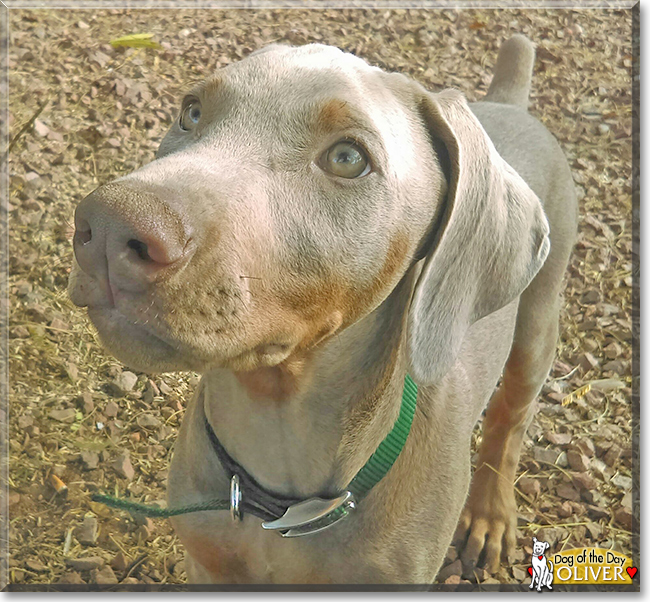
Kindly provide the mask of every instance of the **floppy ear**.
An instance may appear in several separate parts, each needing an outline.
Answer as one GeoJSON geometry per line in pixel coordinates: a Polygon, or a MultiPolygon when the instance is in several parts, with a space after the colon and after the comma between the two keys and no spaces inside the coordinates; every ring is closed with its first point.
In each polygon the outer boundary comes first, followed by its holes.
{"type": "Polygon", "coordinates": [[[538,541],[536,537],[532,536],[534,537],[532,538],[534,543],[538,543],[536,542],[538,541]]]}
{"type": "Polygon", "coordinates": [[[447,90],[438,94],[423,95],[420,107],[433,144],[444,143],[449,159],[449,185],[445,211],[432,249],[427,256],[415,288],[409,315],[409,346],[411,375],[421,384],[433,384],[443,377],[455,360],[467,330],[474,322],[504,306],[521,294],[542,266],[549,252],[549,228],[540,201],[519,175],[502,159],[460,92],[447,90]]]}
{"type": "Polygon", "coordinates": [[[545,550],[550,548],[550,544],[548,542],[544,542],[545,544],[545,550]]]}

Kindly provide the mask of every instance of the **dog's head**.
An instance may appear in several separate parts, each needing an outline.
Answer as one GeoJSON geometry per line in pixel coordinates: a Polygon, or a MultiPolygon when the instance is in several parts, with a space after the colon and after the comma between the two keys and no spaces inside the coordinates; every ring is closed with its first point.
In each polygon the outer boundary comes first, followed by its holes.
{"type": "Polygon", "coordinates": [[[543,555],[550,546],[548,542],[539,541],[533,536],[533,556],[543,555]]]}
{"type": "Polygon", "coordinates": [[[86,307],[104,343],[119,359],[138,369],[156,371],[226,367],[240,372],[279,367],[298,372],[313,348],[375,310],[419,260],[425,259],[410,308],[409,341],[413,376],[422,382],[435,382],[451,364],[469,324],[516,298],[540,268],[548,251],[548,227],[538,198],[501,158],[459,92],[431,94],[407,78],[387,73],[335,48],[313,44],[298,48],[271,46],[221,70],[186,96],[154,162],[97,190],[81,202],[75,214],[75,262],[69,289],[74,303],[86,307]]]}

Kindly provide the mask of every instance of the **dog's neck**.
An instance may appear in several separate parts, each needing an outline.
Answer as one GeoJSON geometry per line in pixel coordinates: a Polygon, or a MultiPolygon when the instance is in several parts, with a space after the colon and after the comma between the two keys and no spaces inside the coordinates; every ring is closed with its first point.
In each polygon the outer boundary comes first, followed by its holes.
{"type": "Polygon", "coordinates": [[[299,497],[339,493],[350,481],[391,429],[399,412],[406,369],[405,338],[406,318],[416,269],[412,269],[386,300],[372,313],[323,344],[312,356],[312,376],[303,390],[280,403],[264,403],[252,398],[231,371],[217,370],[207,373],[203,379],[205,412],[219,439],[230,455],[264,487],[277,493],[299,497]]]}

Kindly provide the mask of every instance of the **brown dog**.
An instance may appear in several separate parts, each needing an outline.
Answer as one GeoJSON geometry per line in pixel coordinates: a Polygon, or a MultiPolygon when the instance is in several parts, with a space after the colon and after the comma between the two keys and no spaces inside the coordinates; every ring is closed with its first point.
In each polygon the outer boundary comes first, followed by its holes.
{"type": "Polygon", "coordinates": [[[515,543],[515,504],[513,484],[522,438],[555,353],[561,281],[576,233],[576,203],[570,171],[556,140],[526,110],[534,53],[527,39],[517,35],[501,48],[493,84],[484,102],[469,106],[458,91],[432,94],[404,76],[386,73],[329,46],[268,47],[218,72],[184,98],[180,117],[163,140],[156,161],[91,193],[76,209],[75,264],[69,290],[75,304],[86,307],[107,348],[128,365],[143,371],[195,370],[204,373],[199,389],[186,411],[168,481],[170,508],[229,497],[229,473],[219,459],[209,429],[230,456],[264,491],[298,500],[340,495],[391,429],[399,412],[405,373],[419,385],[417,408],[407,442],[396,463],[349,516],[325,531],[288,539],[261,528],[255,515],[233,523],[227,511],[196,512],[173,519],[187,552],[187,573],[193,583],[430,583],[435,577],[456,527],[464,561],[471,566],[483,551],[491,569],[515,543]],[[489,400],[480,455],[469,496],[471,431],[489,400]]]}

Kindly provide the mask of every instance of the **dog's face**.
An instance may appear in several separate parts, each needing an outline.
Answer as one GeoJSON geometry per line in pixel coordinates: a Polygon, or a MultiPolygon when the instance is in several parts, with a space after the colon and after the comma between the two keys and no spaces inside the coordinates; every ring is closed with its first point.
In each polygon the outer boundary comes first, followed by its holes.
{"type": "Polygon", "coordinates": [[[549,546],[548,542],[539,541],[535,538],[533,538],[533,556],[538,556],[543,555],[549,546]]]}
{"type": "Polygon", "coordinates": [[[302,360],[310,349],[376,308],[404,275],[431,228],[447,185],[422,120],[402,89],[407,78],[388,75],[353,56],[327,46],[314,45],[297,48],[272,46],[220,71],[184,98],[178,118],[161,144],[156,161],[96,191],[81,203],[76,213],[75,264],[69,290],[74,303],[86,307],[105,345],[125,363],[144,370],[204,369],[219,366],[248,371],[302,360]]]}
{"type": "Polygon", "coordinates": [[[538,198],[498,153],[461,95],[453,90],[433,95],[401,75],[384,73],[353,56],[327,46],[311,45],[298,48],[271,46],[217,73],[183,100],[179,118],[165,138],[155,161],[108,185],[102,186],[81,202],[75,214],[75,262],[69,288],[72,301],[87,308],[106,346],[122,361],[138,369],[154,371],[224,367],[237,371],[252,395],[285,399],[307,372],[311,349],[370,313],[383,302],[415,261],[427,253],[408,313],[410,371],[420,383],[435,383],[453,363],[470,324],[507,304],[523,291],[545,261],[549,248],[548,225],[538,198]]]}

